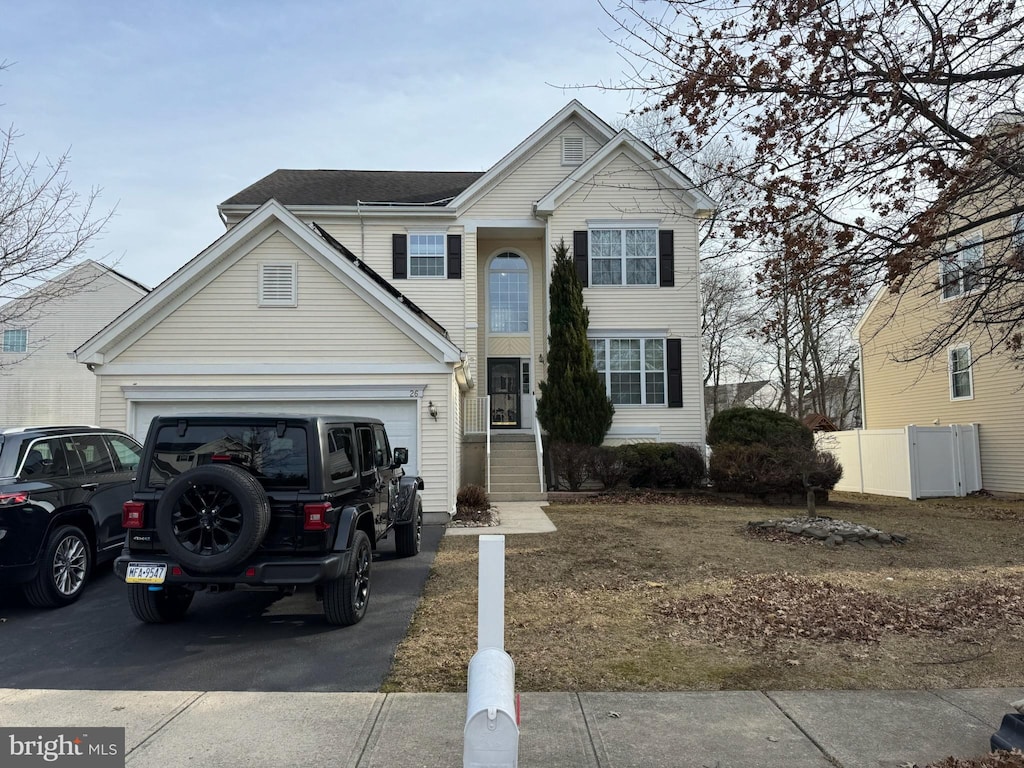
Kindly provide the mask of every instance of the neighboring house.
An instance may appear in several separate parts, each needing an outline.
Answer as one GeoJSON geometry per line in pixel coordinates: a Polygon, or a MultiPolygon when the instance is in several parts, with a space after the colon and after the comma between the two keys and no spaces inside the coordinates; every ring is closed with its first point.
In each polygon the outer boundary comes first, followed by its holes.
{"type": "MultiPolygon", "coordinates": [[[[910,275],[897,294],[885,288],[877,293],[854,330],[854,337],[860,346],[864,427],[872,429],[977,423],[980,446],[982,487],[995,492],[1024,493],[1024,451],[1020,450],[1024,429],[1024,383],[1019,366],[1000,348],[993,351],[991,339],[983,326],[966,322],[954,340],[938,353],[907,362],[916,344],[947,324],[960,308],[960,302],[975,300],[984,289],[978,275],[986,261],[996,265],[1008,257],[1024,258],[1024,222],[1019,217],[1014,223],[995,219],[945,247],[951,256],[936,263],[927,264],[910,275]]],[[[957,213],[971,222],[992,217],[982,204],[969,210],[966,205],[957,213]]]]}
{"type": "Polygon", "coordinates": [[[8,427],[50,424],[97,424],[97,380],[89,370],[68,357],[73,350],[149,292],[147,288],[113,269],[91,260],[87,260],[0,307],[2,342],[0,349],[0,426],[8,427]]]}
{"type": "Polygon", "coordinates": [[[704,393],[706,417],[709,423],[711,418],[718,412],[735,407],[772,408],[777,399],[775,389],[769,380],[752,380],[743,382],[731,383],[710,384],[704,386],[704,393]]]}
{"type": "Polygon", "coordinates": [[[380,415],[395,443],[409,448],[411,471],[424,476],[427,511],[451,511],[461,483],[486,481],[487,472],[466,457],[483,455],[476,433],[518,437],[533,451],[536,382],[544,378],[552,247],[563,239],[573,250],[590,314],[590,338],[617,412],[608,439],[704,443],[698,300],[698,219],[716,204],[629,132],[617,131],[573,100],[485,173],[324,170],[277,170],[218,206],[229,230],[131,310],[76,350],[78,361],[91,365],[99,379],[101,420],[141,436],[154,414],[206,410],[325,411],[380,415]]]}

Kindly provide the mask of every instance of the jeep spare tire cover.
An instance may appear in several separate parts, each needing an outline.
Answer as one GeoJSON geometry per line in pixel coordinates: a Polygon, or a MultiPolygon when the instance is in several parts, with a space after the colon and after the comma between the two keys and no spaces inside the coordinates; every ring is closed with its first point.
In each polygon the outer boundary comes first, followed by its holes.
{"type": "Polygon", "coordinates": [[[185,471],[169,484],[158,503],[156,511],[156,526],[160,541],[166,552],[190,570],[207,573],[228,569],[241,563],[257,549],[266,535],[271,515],[269,500],[258,480],[242,468],[226,464],[200,466],[185,471]]]}

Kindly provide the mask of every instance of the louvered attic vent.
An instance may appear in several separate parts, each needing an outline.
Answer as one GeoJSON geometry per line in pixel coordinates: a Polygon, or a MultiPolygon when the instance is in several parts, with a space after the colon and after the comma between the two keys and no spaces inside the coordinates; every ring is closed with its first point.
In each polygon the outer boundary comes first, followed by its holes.
{"type": "Polygon", "coordinates": [[[259,272],[259,306],[293,307],[297,305],[296,276],[296,264],[261,264],[259,272]]]}
{"type": "Polygon", "coordinates": [[[582,164],[584,157],[584,136],[562,136],[562,165],[570,165],[574,166],[582,164]]]}

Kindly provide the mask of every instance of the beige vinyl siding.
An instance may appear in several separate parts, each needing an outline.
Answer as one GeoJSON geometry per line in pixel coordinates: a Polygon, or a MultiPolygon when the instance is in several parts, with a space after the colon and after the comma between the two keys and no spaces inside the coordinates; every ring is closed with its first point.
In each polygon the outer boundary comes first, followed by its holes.
{"type": "MultiPolygon", "coordinates": [[[[85,263],[73,274],[74,281],[89,281],[69,296],[50,301],[40,307],[35,317],[14,321],[9,327],[27,328],[29,356],[0,353],[0,364],[6,366],[0,376],[0,424],[7,426],[53,423],[104,423],[98,419],[96,377],[82,364],[70,359],[68,355],[144,295],[143,290],[114,277],[108,271],[85,263]]],[[[0,328],[8,327],[0,315],[0,328]]]]}
{"type": "Polygon", "coordinates": [[[119,362],[165,361],[177,358],[199,363],[272,359],[279,363],[307,360],[330,361],[425,361],[432,358],[390,322],[279,233],[272,235],[189,299],[115,359],[119,362]],[[298,307],[258,307],[258,268],[261,263],[297,262],[298,307]]]}
{"type": "Polygon", "coordinates": [[[428,222],[397,218],[384,220],[374,219],[361,224],[356,220],[334,219],[317,222],[334,237],[444,327],[453,343],[468,353],[465,323],[475,317],[475,255],[461,226],[453,226],[450,221],[438,222],[436,226],[428,222]],[[463,275],[461,279],[434,278],[421,278],[393,279],[392,234],[406,234],[410,232],[433,232],[463,236],[463,275]]]}
{"type": "Polygon", "coordinates": [[[521,161],[518,165],[508,170],[495,186],[459,214],[463,217],[484,219],[509,218],[525,219],[533,217],[533,204],[574,171],[576,167],[561,165],[561,139],[563,135],[584,136],[585,159],[590,157],[604,142],[588,132],[576,121],[568,121],[565,126],[556,131],[550,139],[521,161]]]}
{"type": "Polygon", "coordinates": [[[182,387],[287,387],[292,386],[315,387],[390,386],[410,383],[427,384],[418,410],[420,450],[420,473],[425,482],[424,511],[448,511],[453,503],[458,475],[451,475],[449,469],[454,436],[447,433],[452,377],[444,374],[376,375],[270,375],[254,373],[243,378],[234,375],[182,376],[162,375],[100,376],[99,399],[99,417],[102,424],[119,429],[131,429],[124,387],[146,386],[175,388],[182,387]],[[427,410],[430,400],[438,407],[438,421],[431,419],[427,410]]]}
{"type": "Polygon", "coordinates": [[[1020,446],[1024,431],[1024,394],[1021,373],[1005,355],[999,352],[985,356],[986,341],[982,339],[972,344],[970,336],[964,335],[956,344],[970,344],[972,349],[973,399],[951,400],[947,349],[923,361],[898,363],[893,356],[906,355],[909,341],[942,320],[945,305],[937,299],[933,275],[921,275],[914,285],[901,292],[899,299],[887,293],[874,306],[861,331],[865,416],[865,426],[870,429],[901,428],[907,425],[955,424],[978,423],[983,487],[990,491],[1024,493],[1024,449],[1020,446]]]}
{"type": "Polygon", "coordinates": [[[584,288],[584,300],[590,311],[591,334],[615,337],[614,331],[638,329],[656,331],[681,339],[683,390],[683,408],[621,406],[617,408],[610,437],[611,442],[619,442],[619,433],[657,427],[660,431],[659,440],[702,445],[704,438],[699,313],[698,226],[687,205],[623,152],[614,157],[593,179],[570,196],[559,206],[549,223],[550,241],[553,245],[563,238],[571,246],[574,231],[587,229],[587,221],[594,219],[660,219],[659,229],[674,229],[674,287],[642,286],[601,286],[584,288]]]}

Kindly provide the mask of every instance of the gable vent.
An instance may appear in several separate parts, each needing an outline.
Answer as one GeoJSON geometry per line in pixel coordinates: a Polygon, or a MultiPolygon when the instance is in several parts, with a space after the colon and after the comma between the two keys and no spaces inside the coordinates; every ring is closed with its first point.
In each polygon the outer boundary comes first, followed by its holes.
{"type": "Polygon", "coordinates": [[[574,166],[582,164],[584,157],[584,136],[562,136],[562,165],[570,165],[574,166]]]}
{"type": "Polygon", "coordinates": [[[261,264],[259,271],[259,306],[284,306],[293,307],[297,305],[296,277],[296,264],[261,264]]]}

